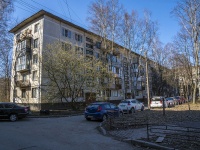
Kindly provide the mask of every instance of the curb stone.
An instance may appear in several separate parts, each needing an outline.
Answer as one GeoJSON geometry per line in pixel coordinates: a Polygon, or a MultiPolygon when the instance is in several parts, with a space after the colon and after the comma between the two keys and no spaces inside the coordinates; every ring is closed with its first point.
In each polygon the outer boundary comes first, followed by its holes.
{"type": "Polygon", "coordinates": [[[41,115],[36,116],[32,116],[32,115],[25,117],[28,118],[53,118],[66,117],[76,116],[83,115],[83,113],[78,113],[80,114],[76,114],[62,115],[43,115],[39,116],[41,115]]]}
{"type": "Polygon", "coordinates": [[[99,123],[101,124],[97,127],[100,132],[104,135],[108,134],[107,133],[106,130],[102,127],[102,123],[99,123]]]}

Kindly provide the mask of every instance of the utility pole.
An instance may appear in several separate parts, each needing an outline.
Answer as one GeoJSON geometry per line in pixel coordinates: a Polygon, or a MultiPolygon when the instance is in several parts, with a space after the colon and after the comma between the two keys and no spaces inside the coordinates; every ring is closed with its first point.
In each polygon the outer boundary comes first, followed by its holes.
{"type": "Polygon", "coordinates": [[[148,109],[150,109],[150,99],[149,86],[149,80],[148,67],[147,53],[147,51],[145,51],[146,67],[146,80],[147,84],[146,82],[147,88],[147,99],[148,105],[148,109]]]}

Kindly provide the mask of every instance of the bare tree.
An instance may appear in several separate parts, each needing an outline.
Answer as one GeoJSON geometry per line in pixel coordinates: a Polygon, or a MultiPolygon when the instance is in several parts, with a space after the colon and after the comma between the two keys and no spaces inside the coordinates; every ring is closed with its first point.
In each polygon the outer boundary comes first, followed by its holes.
{"type": "Polygon", "coordinates": [[[156,22],[151,20],[151,12],[147,11],[144,11],[144,19],[140,21],[140,29],[141,33],[139,39],[140,43],[140,47],[141,54],[142,56],[142,52],[145,57],[145,63],[146,81],[147,99],[148,103],[148,107],[150,107],[150,92],[149,79],[148,58],[147,60],[148,55],[151,51],[152,47],[152,45],[154,41],[157,36],[157,32],[158,28],[157,29],[157,24],[156,22]]]}
{"type": "Polygon", "coordinates": [[[92,91],[96,93],[100,90],[105,89],[101,82],[104,78],[109,78],[112,74],[107,71],[107,66],[104,66],[100,60],[93,57],[92,58],[88,58],[84,56],[82,51],[77,51],[73,49],[63,50],[61,44],[57,43],[54,44],[48,45],[44,52],[41,62],[43,66],[44,76],[46,77],[46,81],[43,84],[45,85],[44,90],[48,93],[42,98],[52,102],[54,101],[58,101],[59,98],[63,102],[70,102],[73,109],[75,106],[76,102],[81,101],[80,97],[83,97],[83,89],[85,90],[92,91]]]}
{"type": "Polygon", "coordinates": [[[11,56],[12,40],[12,36],[9,34],[8,29],[9,22],[10,18],[10,13],[11,13],[13,9],[12,4],[13,1],[11,0],[0,0],[0,78],[1,82],[0,91],[0,101],[9,101],[10,89],[10,83],[11,65],[11,56]]]}
{"type": "Polygon", "coordinates": [[[105,0],[97,0],[89,6],[89,15],[88,19],[91,25],[90,29],[100,36],[103,48],[106,49],[108,48],[107,39],[108,39],[109,27],[109,7],[107,5],[105,0]]]}
{"type": "Polygon", "coordinates": [[[197,88],[199,80],[198,81],[199,63],[199,41],[200,25],[199,27],[200,19],[200,1],[198,0],[184,0],[182,1],[177,3],[177,5],[174,9],[172,13],[175,15],[183,28],[191,38],[192,42],[192,50],[194,57],[194,72],[193,81],[194,85],[193,94],[193,103],[196,103],[197,88]]]}

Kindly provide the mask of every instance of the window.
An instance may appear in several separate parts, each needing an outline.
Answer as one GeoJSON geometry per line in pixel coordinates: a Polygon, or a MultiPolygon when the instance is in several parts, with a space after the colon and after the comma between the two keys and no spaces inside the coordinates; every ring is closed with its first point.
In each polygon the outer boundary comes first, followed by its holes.
{"type": "Polygon", "coordinates": [[[66,50],[71,50],[72,48],[71,44],[63,42],[62,43],[62,49],[68,51],[66,50]]]}
{"type": "Polygon", "coordinates": [[[111,109],[115,109],[116,107],[116,105],[112,104],[110,104],[111,109]]]}
{"type": "Polygon", "coordinates": [[[99,59],[99,53],[96,52],[95,55],[96,58],[99,59]]]}
{"type": "Polygon", "coordinates": [[[33,45],[34,48],[38,48],[38,39],[35,39],[33,45]]]}
{"type": "Polygon", "coordinates": [[[62,28],[62,36],[66,37],[71,38],[71,31],[64,28],[62,28]]]}
{"type": "Polygon", "coordinates": [[[37,71],[33,71],[32,78],[32,80],[37,80],[37,71]]]}
{"type": "Polygon", "coordinates": [[[110,109],[110,105],[109,104],[105,104],[104,107],[106,109],[110,109]]]}
{"type": "Polygon", "coordinates": [[[23,83],[25,80],[26,82],[27,76],[26,74],[22,74],[22,79],[23,83]]]}
{"type": "Polygon", "coordinates": [[[26,64],[26,56],[25,55],[20,57],[19,56],[17,63],[18,65],[25,64],[26,64]]]}
{"type": "Polygon", "coordinates": [[[20,38],[20,34],[17,34],[16,37],[17,42],[20,38]]]}
{"type": "Polygon", "coordinates": [[[16,50],[19,51],[21,50],[21,43],[20,41],[17,45],[16,50]]]}
{"type": "Polygon", "coordinates": [[[5,104],[4,107],[7,108],[13,108],[15,106],[12,104],[5,104]]]}
{"type": "Polygon", "coordinates": [[[82,42],[82,36],[78,34],[75,33],[75,40],[81,42],[82,42]]]}
{"type": "Polygon", "coordinates": [[[96,48],[101,49],[101,42],[96,42],[96,48]]]}
{"type": "Polygon", "coordinates": [[[22,89],[22,93],[21,96],[22,98],[26,98],[26,89],[22,89]]]}
{"type": "Polygon", "coordinates": [[[93,49],[93,45],[91,44],[86,43],[86,47],[89,48],[93,49]]]}
{"type": "Polygon", "coordinates": [[[116,90],[112,90],[111,95],[112,93],[112,97],[117,97],[118,95],[118,91],[116,90]]]}
{"type": "Polygon", "coordinates": [[[17,97],[17,90],[15,88],[14,93],[14,98],[17,97]]]}
{"type": "Polygon", "coordinates": [[[37,88],[32,88],[32,98],[37,98],[37,93],[38,95],[37,91],[38,92],[37,88]]]}
{"type": "Polygon", "coordinates": [[[21,42],[21,49],[25,49],[26,47],[26,40],[25,40],[21,42]]]}
{"type": "Polygon", "coordinates": [[[86,41],[92,43],[93,43],[93,40],[87,37],[86,36],[86,41]]]}
{"type": "Polygon", "coordinates": [[[93,55],[93,50],[90,50],[86,49],[86,56],[88,54],[89,55],[93,55]]]}
{"type": "Polygon", "coordinates": [[[120,69],[116,67],[116,74],[120,74],[120,69]]]}
{"type": "Polygon", "coordinates": [[[37,23],[36,25],[35,23],[34,29],[34,33],[38,32],[39,30],[39,23],[37,23]]]}
{"type": "Polygon", "coordinates": [[[33,64],[37,64],[38,62],[38,55],[36,54],[34,55],[33,56],[33,64]]]}

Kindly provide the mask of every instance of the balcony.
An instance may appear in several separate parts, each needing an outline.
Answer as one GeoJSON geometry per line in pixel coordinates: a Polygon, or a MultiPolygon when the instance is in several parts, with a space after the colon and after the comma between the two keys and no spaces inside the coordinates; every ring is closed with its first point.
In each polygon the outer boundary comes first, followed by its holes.
{"type": "Polygon", "coordinates": [[[119,61],[115,62],[112,62],[112,65],[116,67],[121,67],[121,62],[119,61]]]}
{"type": "Polygon", "coordinates": [[[115,87],[117,89],[122,89],[122,85],[120,84],[116,84],[115,87]]]}
{"type": "Polygon", "coordinates": [[[17,80],[16,83],[17,86],[20,87],[27,87],[31,86],[30,81],[28,80],[17,80]]]}
{"type": "Polygon", "coordinates": [[[30,70],[30,66],[26,64],[20,64],[22,65],[17,65],[16,67],[16,71],[21,72],[25,72],[30,70]]]}

